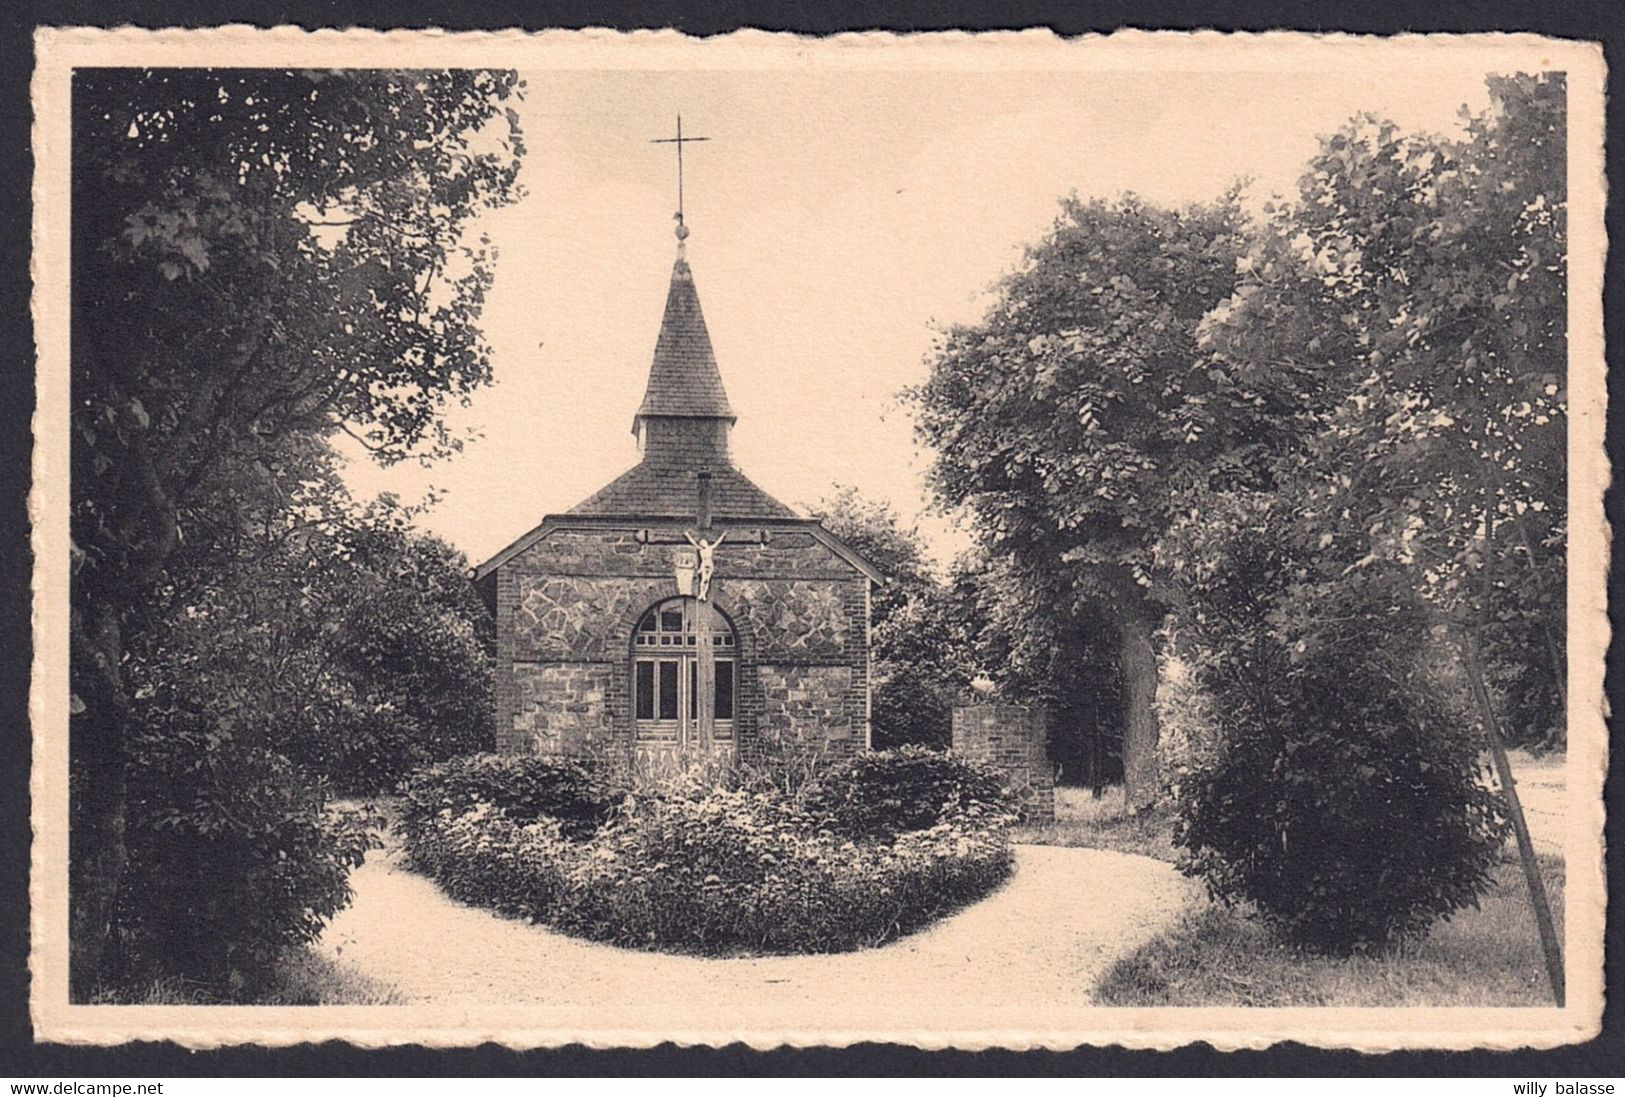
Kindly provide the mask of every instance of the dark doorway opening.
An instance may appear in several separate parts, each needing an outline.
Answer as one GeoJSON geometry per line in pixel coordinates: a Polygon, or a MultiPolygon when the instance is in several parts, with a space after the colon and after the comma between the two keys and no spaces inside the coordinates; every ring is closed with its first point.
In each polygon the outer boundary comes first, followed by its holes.
{"type": "Polygon", "coordinates": [[[1049,757],[1057,769],[1057,783],[1099,789],[1122,781],[1121,739],[1122,717],[1120,680],[1114,663],[1091,662],[1077,667],[1064,693],[1059,694],[1052,703],[1053,716],[1049,744],[1049,757]]]}

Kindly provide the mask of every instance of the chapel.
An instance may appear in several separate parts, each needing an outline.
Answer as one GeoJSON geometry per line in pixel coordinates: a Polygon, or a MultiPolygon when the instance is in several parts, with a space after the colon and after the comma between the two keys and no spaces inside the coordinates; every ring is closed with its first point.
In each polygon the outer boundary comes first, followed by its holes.
{"type": "Polygon", "coordinates": [[[569,510],[551,515],[472,572],[475,583],[496,617],[496,738],[499,752],[598,757],[650,772],[719,756],[783,757],[815,763],[868,748],[870,740],[870,589],[881,577],[873,565],[810,518],[801,516],[754,484],[733,462],[729,444],[736,417],[724,387],[685,250],[688,230],[678,213],[677,253],[646,387],[631,424],[640,459],[632,468],[569,510]]]}

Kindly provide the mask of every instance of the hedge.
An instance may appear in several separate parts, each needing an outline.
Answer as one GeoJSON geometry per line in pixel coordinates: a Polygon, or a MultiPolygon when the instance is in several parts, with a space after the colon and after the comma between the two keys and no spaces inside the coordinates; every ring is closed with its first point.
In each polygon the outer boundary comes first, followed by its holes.
{"type": "MultiPolygon", "coordinates": [[[[983,896],[1003,882],[1011,868],[1008,806],[995,786],[986,798],[947,799],[917,828],[865,837],[878,829],[872,809],[844,815],[813,795],[794,797],[764,789],[710,788],[682,780],[628,790],[596,830],[569,829],[564,820],[544,814],[521,819],[522,808],[496,803],[497,795],[424,812],[430,801],[422,784],[408,790],[407,852],[411,865],[432,877],[454,898],[543,923],[568,933],[622,946],[704,954],[833,952],[874,945],[912,931],[983,896]]],[[[872,783],[837,770],[832,788],[870,788],[872,783]]],[[[965,781],[981,782],[985,775],[964,763],[948,759],[938,769],[966,766],[965,781]]],[[[571,766],[533,758],[527,767],[571,766]]],[[[911,758],[904,767],[922,773],[927,764],[911,758]]],[[[432,780],[446,786],[443,766],[432,780]]]]}

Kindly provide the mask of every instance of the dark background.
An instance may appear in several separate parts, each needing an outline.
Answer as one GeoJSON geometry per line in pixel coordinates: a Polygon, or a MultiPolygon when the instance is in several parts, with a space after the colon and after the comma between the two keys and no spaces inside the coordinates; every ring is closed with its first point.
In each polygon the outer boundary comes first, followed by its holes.
{"type": "MultiPolygon", "coordinates": [[[[1625,1072],[1625,1043],[1617,997],[1611,996],[1601,1037],[1589,1044],[1543,1052],[1394,1053],[1378,1057],[1285,1045],[1263,1052],[1219,1053],[1204,1045],[1163,1053],[1086,1048],[1072,1053],[926,1052],[871,1044],[845,1050],[656,1049],[642,1052],[597,1052],[578,1047],[521,1054],[494,1047],[452,1051],[405,1049],[367,1051],[336,1043],[279,1050],[252,1048],[197,1052],[154,1042],[103,1050],[35,1044],[27,1013],[29,804],[30,556],[26,502],[30,483],[33,347],[29,304],[32,30],[38,26],[210,26],[228,24],[476,29],[606,26],[620,29],[672,26],[696,35],[722,34],[742,26],[816,34],[871,29],[906,31],[1046,27],[1067,36],[1124,28],[1339,31],[1362,33],[1523,31],[1604,42],[1611,102],[1625,97],[1618,74],[1625,45],[1625,9],[1615,2],[1330,2],[1323,0],[1224,3],[1134,0],[1094,3],[885,3],[842,0],[820,3],[525,3],[518,0],[395,0],[388,2],[185,0],[6,0],[0,11],[0,260],[0,343],[5,387],[0,393],[0,670],[0,1077],[39,1079],[178,1076],[752,1075],[1417,1076],[1618,1077],[1625,1072]]],[[[1625,218],[1617,201],[1610,204],[1606,307],[1611,377],[1625,335],[1625,218]]],[[[1625,806],[1617,753],[1607,785],[1609,880],[1621,878],[1625,806]]],[[[1618,110],[1609,110],[1607,163],[1611,190],[1621,193],[1625,130],[1618,110]]],[[[1618,903],[1610,903],[1607,987],[1625,987],[1618,946],[1618,903]]],[[[1608,417],[1608,452],[1617,466],[1625,415],[1618,389],[1608,417]]],[[[1609,651],[1607,688],[1612,708],[1622,710],[1616,650],[1609,651]]],[[[1618,486],[1605,501],[1610,524],[1625,529],[1618,486]]]]}

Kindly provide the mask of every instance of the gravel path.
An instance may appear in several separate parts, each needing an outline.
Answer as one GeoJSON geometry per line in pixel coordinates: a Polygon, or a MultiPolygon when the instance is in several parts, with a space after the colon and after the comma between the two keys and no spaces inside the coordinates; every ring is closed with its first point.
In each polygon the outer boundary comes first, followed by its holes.
{"type": "Polygon", "coordinates": [[[710,959],[633,951],[583,941],[453,902],[426,879],[401,869],[395,851],[376,851],[352,877],[355,901],[332,921],[318,947],[341,966],[397,988],[403,1002],[465,1007],[522,1006],[537,1028],[731,1032],[902,1032],[912,1030],[1024,1030],[1076,1028],[1076,1009],[1091,1004],[1091,987],[1110,964],[1164,928],[1197,892],[1167,864],[1144,857],[1086,849],[1018,845],[1014,877],[994,895],[926,930],[877,949],[823,956],[710,959]]]}

